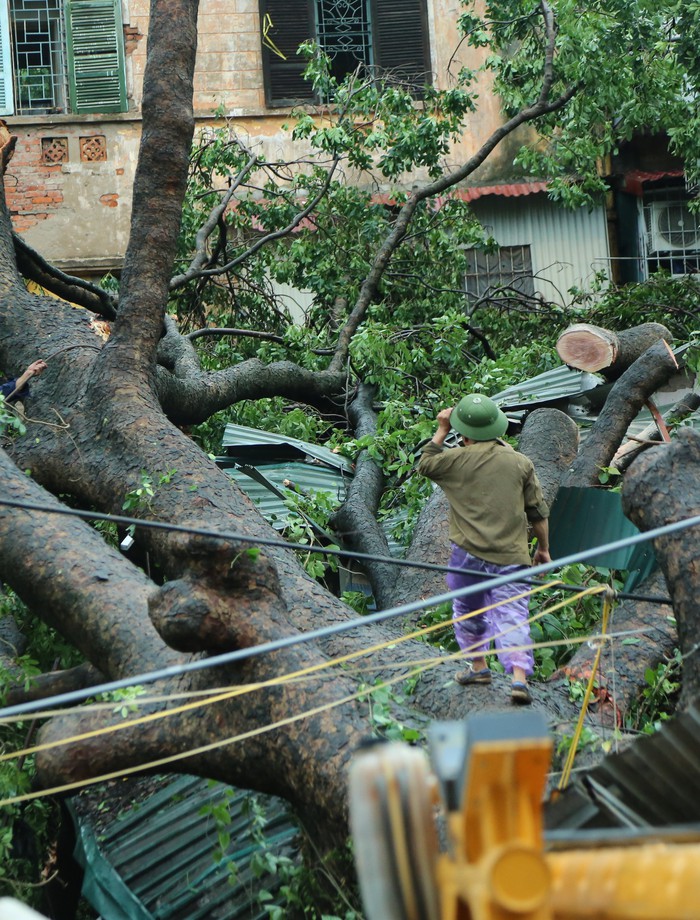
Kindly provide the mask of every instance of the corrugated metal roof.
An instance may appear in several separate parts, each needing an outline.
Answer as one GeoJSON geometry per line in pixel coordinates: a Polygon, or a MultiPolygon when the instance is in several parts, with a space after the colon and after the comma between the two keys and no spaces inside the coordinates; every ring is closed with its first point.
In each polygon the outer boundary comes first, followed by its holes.
{"type": "Polygon", "coordinates": [[[252,453],[247,464],[241,464],[229,458],[218,458],[217,463],[255,503],[267,521],[278,530],[283,530],[298,513],[291,508],[288,502],[292,503],[298,494],[323,493],[337,506],[345,500],[347,485],[350,477],[343,471],[318,465],[310,465],[303,461],[278,463],[256,463],[252,453]]]}
{"type": "MultiPolygon", "coordinates": [[[[520,422],[528,411],[543,407],[553,407],[565,412],[580,424],[580,431],[582,440],[596,419],[613,384],[606,382],[602,376],[579,371],[563,365],[500,391],[491,397],[513,421],[520,422]]],[[[663,386],[653,393],[653,401],[663,414],[693,388],[694,375],[682,368],[663,386]]],[[[654,420],[648,409],[643,408],[628,428],[627,437],[637,436],[654,420]]],[[[681,358],[689,346],[683,345],[673,350],[676,358],[681,358]]],[[[687,424],[700,428],[700,419],[694,416],[687,420],[687,424]]]]}
{"type": "Polygon", "coordinates": [[[282,880],[272,875],[257,877],[253,858],[264,849],[278,855],[295,856],[298,831],[283,801],[263,796],[266,821],[259,836],[250,808],[252,794],[196,777],[182,776],[166,784],[162,789],[123,811],[96,834],[90,823],[78,818],[79,843],[77,857],[86,870],[84,894],[104,920],[260,920],[268,915],[254,895],[263,888],[273,893],[279,889],[282,880]],[[222,838],[219,832],[231,837],[222,859],[214,859],[222,838]],[[229,818],[215,820],[211,809],[225,803],[229,818]]]}
{"type": "Polygon", "coordinates": [[[599,386],[604,382],[601,376],[572,369],[565,365],[562,365],[509,387],[493,395],[492,399],[506,412],[533,408],[533,403],[542,406],[561,401],[580,395],[599,386]]]}
{"type": "Polygon", "coordinates": [[[519,197],[548,191],[548,185],[546,181],[533,181],[529,182],[509,183],[487,186],[471,186],[459,189],[455,195],[467,201],[472,201],[482,197],[490,196],[509,197],[519,197]]]}
{"type": "Polygon", "coordinates": [[[577,779],[545,807],[545,823],[550,832],[592,828],[639,828],[698,825],[700,821],[700,709],[692,705],[689,710],[675,716],[653,735],[640,737],[624,751],[607,756],[600,764],[577,779]]]}
{"type": "Polygon", "coordinates": [[[232,424],[227,424],[223,435],[222,446],[228,456],[240,459],[255,457],[257,462],[275,459],[307,459],[311,462],[315,461],[330,468],[351,472],[352,464],[347,458],[323,446],[279,434],[232,424]]]}
{"type": "Polygon", "coordinates": [[[643,194],[643,186],[647,183],[661,181],[670,178],[681,178],[685,175],[683,169],[672,169],[653,171],[647,171],[638,169],[634,169],[626,172],[623,177],[623,190],[640,196],[643,194]]]}
{"type": "MultiPolygon", "coordinates": [[[[322,466],[309,465],[301,461],[274,464],[268,463],[256,463],[254,454],[250,454],[249,463],[241,464],[227,457],[217,458],[217,463],[255,503],[267,521],[278,530],[282,531],[300,517],[299,511],[293,507],[297,490],[304,494],[321,492],[327,496],[336,508],[345,500],[347,489],[352,476],[345,471],[328,469],[322,466]]],[[[402,556],[405,547],[392,536],[392,530],[407,517],[404,509],[400,509],[382,522],[391,555],[402,556]]],[[[302,515],[303,519],[319,534],[324,536],[329,542],[335,542],[335,537],[325,531],[309,517],[302,515]]]]}
{"type": "MultiPolygon", "coordinates": [[[[452,190],[448,196],[437,196],[432,199],[432,205],[437,208],[441,207],[445,201],[457,199],[468,201],[472,201],[482,197],[492,196],[509,197],[519,197],[544,192],[548,190],[548,182],[541,180],[533,180],[487,185],[463,186],[452,190]]],[[[396,204],[397,198],[395,194],[390,192],[372,194],[372,203],[392,205],[396,204]]]]}

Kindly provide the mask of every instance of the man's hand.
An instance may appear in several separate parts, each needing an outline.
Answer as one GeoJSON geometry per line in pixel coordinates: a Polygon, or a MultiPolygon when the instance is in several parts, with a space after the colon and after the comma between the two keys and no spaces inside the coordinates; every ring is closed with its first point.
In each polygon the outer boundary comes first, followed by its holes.
{"type": "Polygon", "coordinates": [[[454,407],[449,407],[440,411],[437,416],[438,426],[442,429],[449,433],[451,425],[450,424],[450,418],[454,407]]]}
{"type": "Polygon", "coordinates": [[[541,519],[531,523],[533,532],[537,540],[537,548],[534,554],[533,561],[534,565],[544,564],[552,561],[549,549],[549,527],[547,519],[541,519]]]}
{"type": "Polygon", "coordinates": [[[432,439],[433,443],[441,446],[449,433],[451,428],[450,421],[450,417],[454,407],[450,407],[442,410],[437,414],[438,430],[432,439]]]}
{"type": "Polygon", "coordinates": [[[40,376],[47,367],[46,361],[38,360],[28,366],[21,376],[16,380],[14,393],[21,393],[31,378],[35,376],[40,376]]]}
{"type": "Polygon", "coordinates": [[[30,376],[40,376],[47,367],[46,362],[42,360],[38,360],[30,364],[25,373],[26,373],[30,376]]]}

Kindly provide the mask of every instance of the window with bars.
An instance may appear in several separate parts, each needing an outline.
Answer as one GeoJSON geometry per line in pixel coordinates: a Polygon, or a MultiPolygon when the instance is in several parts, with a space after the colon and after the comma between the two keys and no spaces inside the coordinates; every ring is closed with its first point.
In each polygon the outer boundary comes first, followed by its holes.
{"type": "Polygon", "coordinates": [[[517,245],[515,246],[503,246],[492,252],[474,249],[468,252],[468,265],[464,280],[467,299],[470,304],[485,296],[505,289],[528,296],[533,296],[535,292],[532,267],[531,250],[529,245],[517,245]]]}
{"type": "Polygon", "coordinates": [[[267,105],[278,106],[315,101],[309,83],[302,78],[306,62],[296,54],[301,42],[314,38],[330,58],[333,75],[339,80],[362,64],[405,85],[410,85],[419,97],[421,88],[429,83],[431,73],[425,0],[260,0],[264,73],[267,105]]]}
{"type": "Polygon", "coordinates": [[[2,75],[0,90],[0,115],[16,115],[70,113],[106,113],[126,111],[126,90],[121,0],[9,0],[9,4],[0,1],[0,68],[2,75]]]}

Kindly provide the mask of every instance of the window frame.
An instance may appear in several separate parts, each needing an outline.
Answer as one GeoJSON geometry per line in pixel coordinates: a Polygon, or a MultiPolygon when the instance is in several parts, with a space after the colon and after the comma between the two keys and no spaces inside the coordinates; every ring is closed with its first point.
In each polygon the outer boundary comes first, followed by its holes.
{"type": "MultiPolygon", "coordinates": [[[[65,92],[65,107],[63,111],[51,112],[51,118],[57,115],[109,114],[127,112],[126,64],[121,0],[60,0],[60,18],[62,26],[61,49],[65,67],[60,74],[52,69],[52,80],[63,85],[65,92]]],[[[0,94],[0,115],[23,117],[46,115],[46,111],[28,106],[21,111],[16,91],[17,65],[13,45],[13,20],[9,2],[0,0],[0,72],[2,76],[0,94]]]]}
{"type": "Polygon", "coordinates": [[[475,262],[473,269],[464,272],[464,289],[467,303],[472,306],[490,293],[511,287],[514,294],[529,297],[535,297],[534,274],[531,243],[497,246],[493,251],[475,248],[468,250],[468,256],[473,254],[475,262]],[[516,261],[522,261],[522,269],[516,269],[516,261]]]}
{"type": "Polygon", "coordinates": [[[15,110],[14,95],[14,85],[13,76],[14,72],[10,34],[10,24],[9,3],[0,1],[0,71],[1,75],[0,86],[0,116],[13,115],[15,110]]]}
{"type": "MultiPolygon", "coordinates": [[[[265,100],[267,108],[289,107],[294,105],[315,104],[321,102],[303,82],[301,76],[306,64],[295,55],[301,41],[316,38],[315,0],[259,0],[265,100]],[[285,80],[285,74],[289,74],[291,91],[287,93],[280,91],[279,84],[285,80]],[[280,59],[274,49],[282,53],[287,60],[280,59]],[[300,88],[300,92],[294,93],[295,86],[300,88]]],[[[422,85],[432,83],[429,26],[426,0],[365,0],[371,27],[372,68],[400,74],[402,70],[412,70],[423,77],[422,85]],[[403,41],[391,40],[396,35],[406,36],[407,32],[414,38],[407,51],[422,60],[411,64],[406,58],[406,47],[403,41]]],[[[420,98],[420,90],[415,95],[420,98]]]]}

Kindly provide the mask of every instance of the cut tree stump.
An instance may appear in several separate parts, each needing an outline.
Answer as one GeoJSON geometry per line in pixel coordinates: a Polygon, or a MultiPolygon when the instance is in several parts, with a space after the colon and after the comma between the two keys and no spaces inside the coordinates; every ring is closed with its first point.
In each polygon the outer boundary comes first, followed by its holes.
{"type": "Polygon", "coordinates": [[[619,350],[619,345],[617,335],[602,328],[585,323],[571,325],[559,336],[556,347],[561,360],[570,367],[591,372],[596,372],[608,367],[615,361],[619,350]]]}
{"type": "Polygon", "coordinates": [[[673,336],[665,326],[657,323],[645,323],[620,332],[615,332],[587,323],[580,323],[569,326],[559,337],[556,348],[561,360],[570,367],[593,373],[599,372],[609,380],[617,379],[640,356],[659,340],[672,341],[673,336]]]}

